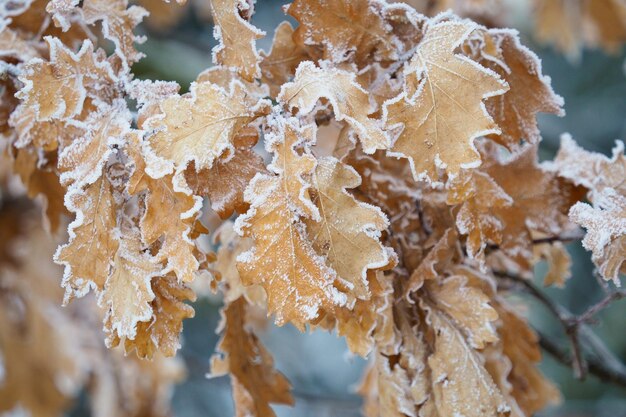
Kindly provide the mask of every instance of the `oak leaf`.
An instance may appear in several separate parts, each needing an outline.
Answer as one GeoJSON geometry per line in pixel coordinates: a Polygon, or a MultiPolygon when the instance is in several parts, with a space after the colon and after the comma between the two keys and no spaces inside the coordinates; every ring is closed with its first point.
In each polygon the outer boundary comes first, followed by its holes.
{"type": "Polygon", "coordinates": [[[119,238],[110,232],[116,227],[116,204],[111,185],[105,175],[100,177],[84,191],[76,190],[66,195],[65,200],[67,208],[76,214],[76,219],[69,225],[69,243],[59,247],[54,257],[56,263],[66,266],[62,284],[66,291],[64,304],[76,296],[80,297],[84,295],[92,288],[103,290],[111,269],[111,261],[117,252],[119,245],[119,238]]]}
{"type": "MultiPolygon", "coordinates": [[[[180,346],[180,337],[183,325],[183,320],[194,317],[194,308],[184,302],[188,300],[194,302],[196,298],[192,289],[179,282],[175,276],[169,275],[162,277],[152,278],[151,287],[155,296],[150,305],[152,314],[148,320],[138,322],[134,339],[126,338],[123,342],[125,352],[129,353],[135,350],[140,358],[154,358],[158,352],[168,357],[175,355],[180,346]]],[[[122,341],[116,334],[109,334],[107,338],[107,345],[111,347],[116,346],[122,341]]]]}
{"type": "Polygon", "coordinates": [[[216,160],[211,168],[197,171],[192,163],[185,172],[186,181],[195,195],[206,195],[209,199],[212,209],[217,212],[222,219],[227,219],[236,211],[241,214],[248,210],[248,206],[243,197],[244,191],[252,178],[258,173],[266,172],[263,158],[254,151],[253,147],[258,139],[258,133],[256,128],[251,128],[244,137],[246,129],[242,129],[239,135],[234,138],[234,154],[216,160]]]}
{"type": "Polygon", "coordinates": [[[79,51],[75,53],[63,45],[59,39],[52,37],[46,37],[50,52],[50,58],[48,62],[37,58],[28,62],[20,79],[24,83],[24,87],[17,94],[26,107],[35,108],[37,120],[41,121],[53,118],[60,119],[68,119],[81,113],[86,97],[90,94],[97,98],[102,85],[115,83],[116,78],[108,62],[104,60],[94,52],[93,44],[88,40],[84,41],[79,51]]]}
{"type": "Polygon", "coordinates": [[[607,280],[612,279],[619,286],[619,275],[626,272],[626,196],[618,194],[613,188],[605,188],[601,193],[595,196],[594,207],[582,202],[576,203],[571,209],[569,213],[571,220],[585,228],[587,233],[582,241],[584,248],[592,252],[592,259],[599,269],[600,274],[607,280]]]}
{"type": "Polygon", "coordinates": [[[175,170],[177,174],[182,173],[190,162],[194,161],[196,170],[211,168],[215,160],[226,152],[234,152],[233,141],[239,130],[269,111],[269,103],[264,100],[254,100],[250,98],[244,85],[236,81],[232,81],[229,92],[209,82],[192,83],[190,95],[169,97],[159,104],[162,115],[154,116],[146,122],[146,127],[155,130],[154,134],[148,138],[147,173],[156,178],[160,177],[175,170]]]}
{"type": "Polygon", "coordinates": [[[497,142],[513,150],[519,146],[521,140],[534,144],[539,142],[541,138],[536,119],[537,113],[541,112],[563,116],[563,98],[555,94],[551,86],[550,78],[542,74],[541,62],[535,53],[521,44],[518,32],[506,29],[491,29],[478,32],[478,39],[470,39],[470,45],[466,47],[471,57],[483,66],[495,72],[508,83],[509,89],[506,93],[487,99],[486,104],[487,111],[501,129],[501,134],[489,136],[497,142]]]}
{"type": "Polygon", "coordinates": [[[93,24],[97,22],[101,22],[103,36],[115,44],[115,53],[121,60],[124,66],[128,67],[142,58],[144,55],[136,50],[134,44],[143,42],[144,38],[135,35],[134,30],[147,14],[147,11],[141,7],[133,5],[128,8],[128,0],[84,0],[82,7],[82,13],[86,23],[93,24]]]}
{"type": "Polygon", "coordinates": [[[241,14],[248,13],[253,4],[243,0],[210,0],[211,8],[214,24],[214,36],[218,44],[213,50],[213,62],[219,65],[236,70],[244,80],[251,81],[255,78],[260,78],[260,57],[256,48],[256,40],[263,37],[265,33],[249,23],[241,14]]]}
{"type": "Polygon", "coordinates": [[[348,2],[337,0],[314,1],[308,0],[294,0],[285,11],[300,23],[293,36],[296,43],[300,46],[314,46],[323,50],[323,59],[338,63],[347,60],[353,60],[360,68],[373,61],[387,61],[397,58],[396,47],[398,43],[394,37],[390,27],[384,19],[383,14],[384,3],[370,0],[359,0],[348,2]]]}
{"type": "Polygon", "coordinates": [[[317,253],[326,259],[328,265],[334,269],[345,288],[345,292],[357,298],[370,299],[367,275],[368,270],[388,268],[393,259],[380,242],[381,233],[387,229],[389,223],[386,217],[379,208],[356,201],[346,190],[360,185],[360,178],[354,170],[333,157],[327,157],[318,160],[311,182],[312,188],[311,192],[312,198],[320,213],[321,221],[306,218],[307,232],[317,253]]]}
{"type": "Polygon", "coordinates": [[[483,100],[504,93],[508,86],[494,73],[475,63],[468,58],[454,53],[455,49],[477,28],[474,24],[464,22],[448,21],[435,23],[429,26],[424,37],[417,47],[415,54],[405,69],[406,84],[405,91],[384,105],[383,118],[387,129],[402,129],[389,154],[394,156],[408,158],[414,178],[425,178],[438,182],[438,169],[443,169],[451,176],[457,175],[462,168],[477,167],[480,163],[480,156],[474,146],[474,139],[479,136],[499,132],[498,127],[486,112],[483,100]]]}
{"type": "Polygon", "coordinates": [[[105,320],[107,332],[115,334],[116,337],[134,339],[137,333],[137,322],[147,321],[151,318],[152,312],[151,303],[155,297],[151,284],[152,279],[161,273],[161,265],[143,247],[138,231],[128,231],[120,240],[118,249],[113,259],[112,272],[106,281],[104,289],[98,303],[108,311],[105,320]]]}
{"type": "Polygon", "coordinates": [[[463,172],[449,183],[450,188],[447,197],[448,204],[459,204],[460,207],[456,215],[456,225],[459,233],[467,235],[466,248],[469,257],[484,262],[484,251],[488,243],[500,244],[502,240],[502,231],[504,226],[499,218],[491,214],[492,209],[511,206],[513,201],[497,183],[488,175],[480,171],[472,170],[463,172]]]}
{"type": "Polygon", "coordinates": [[[351,126],[357,134],[366,153],[371,153],[378,149],[387,149],[391,143],[387,134],[381,127],[378,120],[368,116],[372,110],[368,93],[358,83],[354,74],[338,69],[316,67],[310,60],[300,63],[296,71],[295,79],[291,82],[283,85],[276,100],[292,111],[295,107],[300,115],[311,113],[319,99],[324,98],[330,102],[337,120],[343,120],[351,126]]]}
{"type": "Polygon", "coordinates": [[[260,52],[262,59],[260,66],[262,77],[262,81],[270,86],[270,93],[273,98],[279,94],[281,86],[286,83],[295,75],[296,69],[301,62],[307,60],[309,56],[306,50],[294,42],[293,37],[294,30],[289,22],[284,21],[276,29],[270,53],[260,52]]]}
{"type": "Polygon", "coordinates": [[[290,390],[290,383],[283,375],[274,369],[273,359],[254,333],[246,328],[246,301],[241,297],[227,305],[223,311],[223,319],[222,326],[224,334],[218,346],[218,350],[223,353],[222,357],[215,355],[211,361],[211,376],[217,376],[230,373],[237,417],[251,416],[260,417],[275,417],[275,413],[271,410],[270,403],[293,405],[294,400],[290,390]]]}
{"type": "Polygon", "coordinates": [[[271,136],[266,135],[268,150],[274,153],[274,159],[269,168],[274,175],[257,175],[246,189],[245,198],[251,205],[249,211],[236,220],[236,229],[242,236],[254,238],[254,247],[238,257],[238,269],[244,285],[261,284],[267,293],[268,311],[276,314],[276,324],[281,325],[288,321],[302,329],[306,323],[318,316],[320,307],[329,312],[346,302],[346,297],[333,286],[337,275],[315,251],[306,234],[305,226],[300,221],[301,216],[320,220],[319,211],[309,197],[310,184],[303,177],[311,175],[315,167],[315,159],[309,154],[299,155],[294,148],[312,139],[314,134],[314,126],[299,128],[294,120],[277,119],[271,136]]]}
{"type": "Polygon", "coordinates": [[[463,336],[446,315],[431,306],[424,306],[428,312],[427,320],[435,333],[435,340],[432,354],[427,360],[432,373],[432,396],[430,400],[439,415],[463,415],[468,417],[477,416],[503,416],[507,414],[510,408],[502,394],[485,368],[478,354],[468,345],[463,336]]]}

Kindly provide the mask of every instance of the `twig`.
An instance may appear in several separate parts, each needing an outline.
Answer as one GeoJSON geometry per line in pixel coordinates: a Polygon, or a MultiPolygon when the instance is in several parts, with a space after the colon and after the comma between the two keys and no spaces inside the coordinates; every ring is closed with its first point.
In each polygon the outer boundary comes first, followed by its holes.
{"type": "MultiPolygon", "coordinates": [[[[576,241],[582,240],[586,234],[581,229],[576,231],[576,233],[555,236],[551,236],[540,238],[534,239],[530,242],[534,245],[559,242],[566,243],[570,243],[576,241]]],[[[500,249],[500,246],[496,244],[489,244],[486,249],[491,251],[500,249]]]]}
{"type": "MultiPolygon", "coordinates": [[[[504,271],[494,271],[495,275],[523,286],[526,291],[549,310],[554,317],[558,319],[570,341],[571,349],[571,355],[561,352],[567,355],[568,365],[572,367],[576,378],[581,380],[585,378],[587,371],[592,373],[599,368],[600,364],[605,368],[599,371],[606,373],[608,368],[613,374],[620,375],[623,373],[626,378],[626,372],[622,372],[623,364],[619,363],[619,369],[612,367],[593,358],[585,357],[582,352],[580,340],[580,332],[584,325],[591,322],[594,316],[613,302],[626,297],[626,291],[622,290],[609,293],[598,303],[588,308],[584,313],[579,316],[573,314],[549,298],[530,281],[514,274],[504,271]]],[[[552,350],[549,345],[545,350],[556,356],[558,346],[552,346],[552,350]]],[[[562,362],[566,359],[562,354],[558,359],[562,362]]]]}
{"type": "MultiPolygon", "coordinates": [[[[589,373],[594,375],[604,381],[626,388],[626,373],[622,370],[607,366],[601,361],[594,358],[588,358],[587,360],[589,373]]],[[[570,354],[565,350],[561,348],[558,344],[542,333],[538,332],[540,345],[544,351],[548,353],[559,362],[567,366],[572,367],[573,365],[573,360],[570,354]]]]}

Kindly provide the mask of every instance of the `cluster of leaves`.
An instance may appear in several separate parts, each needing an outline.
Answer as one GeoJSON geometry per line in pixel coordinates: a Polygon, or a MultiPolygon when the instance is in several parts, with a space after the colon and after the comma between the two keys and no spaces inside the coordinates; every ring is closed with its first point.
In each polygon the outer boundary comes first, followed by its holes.
{"type": "Polygon", "coordinates": [[[547,259],[551,267],[550,281],[562,285],[568,273],[568,254],[558,240],[582,226],[589,231],[584,241],[603,277],[619,283],[626,256],[626,197],[623,146],[619,143],[612,159],[583,151],[566,136],[556,161],[538,164],[537,112],[562,114],[562,99],[553,92],[536,55],[521,44],[516,30],[490,29],[447,12],[430,18],[403,4],[374,0],[296,0],[283,9],[299,23],[278,25],[271,51],[258,53],[255,42],[265,34],[250,23],[254,3],[241,0],[212,0],[211,8],[218,44],[212,52],[215,66],[199,74],[188,93],[180,95],[176,83],[134,79],[131,68],[142,56],[134,46],[143,39],[133,33],[146,11],[123,0],[12,0],[0,9],[0,55],[3,64],[1,127],[6,140],[6,154],[31,196],[44,195],[49,229],[58,230],[67,211],[73,216],[67,242],[59,247],[53,259],[64,268],[65,304],[93,290],[103,312],[107,346],[120,346],[142,358],[176,354],[183,320],[195,314],[186,301],[195,299],[191,281],[208,279],[225,294],[223,337],[213,362],[213,374],[231,373],[238,415],[272,416],[271,403],[293,403],[289,382],[273,368],[272,358],[256,336],[249,309],[260,307],[280,325],[336,330],[354,353],[373,358],[362,387],[367,416],[530,415],[558,398],[558,392],[535,367],[541,356],[536,335],[498,287],[498,273],[529,275],[538,259],[547,259]],[[200,221],[201,214],[212,211],[225,220],[238,213],[236,220],[210,232],[200,221]],[[220,245],[217,254],[204,252],[199,241],[212,232],[220,245]],[[254,147],[261,136],[271,161],[267,166],[254,147]],[[108,40],[111,54],[96,46],[108,40]]]}

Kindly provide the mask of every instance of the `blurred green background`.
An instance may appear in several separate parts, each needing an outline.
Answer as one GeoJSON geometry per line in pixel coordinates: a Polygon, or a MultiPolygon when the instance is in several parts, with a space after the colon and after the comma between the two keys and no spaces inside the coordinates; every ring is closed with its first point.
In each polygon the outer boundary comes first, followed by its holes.
{"type": "MultiPolygon", "coordinates": [[[[524,43],[537,53],[543,61],[543,73],[551,76],[554,90],[564,97],[567,115],[562,118],[547,116],[540,118],[540,127],[544,137],[540,152],[543,159],[550,159],[559,147],[559,135],[568,131],[584,148],[609,154],[615,139],[626,138],[626,101],[625,50],[619,55],[609,56],[601,51],[584,51],[580,62],[571,62],[558,52],[537,44],[529,35],[533,29],[527,15],[512,15],[512,25],[520,30],[524,43]]],[[[261,337],[275,358],[277,368],[285,374],[294,386],[295,408],[275,406],[279,416],[317,417],[332,416],[343,417],[360,416],[360,399],[353,391],[365,364],[364,360],[350,355],[344,342],[334,335],[322,332],[302,334],[290,326],[269,329],[261,337]]],[[[222,417],[234,415],[228,376],[208,380],[209,361],[218,339],[215,330],[218,324],[220,303],[218,299],[200,299],[195,305],[196,317],[185,322],[183,347],[180,354],[189,368],[189,379],[176,389],[173,400],[175,415],[182,417],[222,417]]],[[[156,30],[143,26],[148,39],[140,49],[148,56],[133,68],[138,77],[178,81],[185,91],[200,71],[212,65],[209,53],[214,44],[211,25],[199,9],[187,8],[178,24],[166,30],[156,30]]],[[[544,416],[575,416],[614,417],[626,416],[626,390],[607,385],[590,376],[583,382],[575,380],[570,369],[560,365],[546,355],[542,369],[562,390],[565,402],[544,412],[544,416]]],[[[545,289],[548,294],[574,313],[580,313],[603,297],[603,292],[592,275],[593,267],[587,254],[578,243],[569,245],[573,260],[573,277],[564,289],[545,289]]],[[[615,356],[626,362],[626,300],[614,304],[602,313],[594,330],[606,343],[615,356]]],[[[258,44],[261,49],[269,51],[274,28],[287,18],[280,9],[282,2],[271,0],[259,0],[252,23],[268,33],[258,44]]],[[[528,307],[531,322],[547,334],[565,339],[559,325],[542,307],[531,302],[528,307]]],[[[537,266],[536,283],[542,282],[545,265],[537,266]]],[[[78,405],[75,415],[80,415],[84,405],[78,405]]]]}

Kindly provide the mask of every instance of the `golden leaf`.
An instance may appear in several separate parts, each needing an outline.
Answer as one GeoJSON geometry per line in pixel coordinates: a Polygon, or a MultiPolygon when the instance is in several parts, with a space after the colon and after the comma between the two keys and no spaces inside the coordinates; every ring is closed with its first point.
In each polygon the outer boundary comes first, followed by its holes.
{"type": "Polygon", "coordinates": [[[296,69],[301,62],[308,59],[308,54],[306,50],[295,43],[293,39],[293,35],[294,31],[289,22],[283,21],[276,29],[270,52],[267,54],[261,50],[260,55],[262,59],[260,66],[262,77],[262,81],[270,86],[270,93],[273,98],[279,94],[281,86],[286,83],[295,75],[296,69]]]}
{"type": "Polygon", "coordinates": [[[148,138],[149,147],[147,172],[154,177],[161,177],[175,169],[177,173],[182,173],[190,162],[194,161],[196,170],[211,168],[215,160],[226,152],[234,152],[233,140],[239,130],[269,111],[269,102],[262,100],[252,100],[243,84],[233,80],[230,92],[208,82],[191,84],[191,95],[169,97],[159,104],[163,115],[158,115],[146,121],[147,128],[156,130],[155,134],[148,138]]]}
{"type": "Polygon", "coordinates": [[[462,171],[460,175],[449,183],[450,187],[447,198],[448,204],[459,204],[460,208],[456,216],[456,225],[459,233],[467,235],[466,249],[469,257],[484,262],[484,253],[487,243],[500,244],[502,240],[502,231],[504,227],[499,218],[491,214],[492,209],[511,206],[513,201],[493,179],[483,172],[472,170],[470,171],[462,171]]]}
{"type": "Polygon", "coordinates": [[[120,99],[115,101],[112,106],[101,104],[98,109],[90,114],[86,121],[90,129],[80,136],[73,139],[72,143],[68,144],[59,155],[58,167],[61,172],[61,183],[65,186],[71,186],[75,188],[83,187],[93,183],[96,179],[102,175],[103,168],[110,156],[116,152],[116,148],[120,143],[130,128],[131,115],[124,101],[120,99]]]}
{"type": "Polygon", "coordinates": [[[497,320],[498,314],[489,304],[490,298],[477,288],[467,283],[467,278],[462,275],[454,275],[444,279],[432,280],[426,284],[426,290],[435,302],[440,311],[444,312],[454,320],[465,332],[471,347],[475,349],[482,349],[487,344],[498,340],[493,322],[497,320]]]}
{"type": "Polygon", "coordinates": [[[99,304],[107,310],[107,316],[105,320],[107,333],[115,333],[116,337],[134,339],[137,333],[137,322],[148,321],[152,315],[151,303],[155,297],[151,284],[152,279],[161,273],[161,266],[143,247],[138,231],[131,231],[124,234],[120,240],[118,249],[113,260],[112,272],[106,281],[99,304]]]}
{"type": "Polygon", "coordinates": [[[334,111],[336,119],[348,123],[356,132],[366,153],[371,153],[378,149],[387,149],[390,144],[390,140],[386,132],[382,130],[378,120],[368,116],[372,110],[369,99],[369,94],[357,83],[355,74],[338,69],[328,68],[319,68],[309,61],[305,61],[298,66],[294,81],[283,85],[276,100],[292,111],[296,107],[300,115],[311,113],[319,99],[324,98],[329,101],[334,111]]]}
{"type": "MultiPolygon", "coordinates": [[[[550,78],[543,75],[540,60],[531,50],[521,44],[518,33],[507,29],[490,29],[479,32],[477,41],[479,50],[470,51],[469,55],[483,66],[494,71],[506,81],[510,88],[506,93],[487,99],[486,104],[487,111],[501,129],[501,134],[491,136],[494,140],[510,149],[518,147],[521,140],[534,144],[539,142],[541,138],[536,119],[537,113],[542,112],[563,116],[563,98],[555,94],[551,86],[550,78]]],[[[476,48],[470,44],[470,49],[476,48]]]]}
{"type": "Polygon", "coordinates": [[[314,137],[314,125],[299,129],[294,119],[286,120],[279,119],[274,121],[274,132],[266,138],[268,149],[276,155],[270,169],[275,175],[257,175],[246,190],[245,198],[251,205],[249,211],[237,219],[236,227],[243,236],[254,238],[253,248],[239,256],[238,270],[244,285],[261,284],[267,293],[268,311],[276,314],[276,322],[279,326],[289,321],[303,330],[305,323],[318,317],[320,307],[328,312],[345,303],[346,297],[333,286],[337,275],[315,251],[306,234],[305,226],[300,222],[300,217],[319,219],[319,212],[309,197],[309,184],[302,178],[315,170],[315,159],[308,153],[300,155],[295,151],[295,147],[314,137]]]}
{"type": "Polygon", "coordinates": [[[357,298],[370,299],[367,276],[368,270],[388,268],[393,261],[385,247],[380,242],[381,233],[388,227],[388,220],[379,208],[356,201],[345,189],[356,188],[360,183],[360,178],[354,170],[333,157],[327,157],[318,160],[312,179],[312,200],[319,210],[321,221],[306,218],[307,232],[316,252],[326,259],[328,265],[335,270],[345,292],[357,298]]]}
{"type": "MultiPolygon", "coordinates": [[[[156,277],[152,279],[151,287],[155,297],[150,305],[152,314],[148,321],[138,321],[134,339],[126,338],[124,342],[125,353],[130,353],[135,349],[138,357],[152,359],[158,352],[168,357],[174,356],[180,347],[180,336],[183,325],[183,320],[194,317],[195,311],[190,305],[186,304],[185,300],[195,301],[196,297],[192,289],[181,283],[172,274],[164,277],[156,277]]],[[[117,346],[121,340],[116,334],[108,334],[107,344],[112,347],[117,346]]]]}
{"type": "Polygon", "coordinates": [[[549,286],[553,285],[560,288],[565,287],[565,281],[571,277],[571,270],[572,260],[567,250],[561,241],[536,245],[534,245],[534,252],[536,257],[545,259],[548,265],[548,269],[544,279],[544,286],[549,286]]]}
{"type": "Polygon", "coordinates": [[[151,245],[159,240],[160,246],[156,257],[159,262],[167,262],[163,273],[174,271],[180,281],[189,282],[193,280],[200,264],[195,256],[196,247],[191,237],[201,206],[201,198],[193,195],[186,189],[176,189],[172,175],[167,175],[156,180],[145,173],[145,162],[140,146],[140,138],[135,134],[129,134],[127,138],[127,151],[134,164],[134,170],[129,182],[129,192],[134,195],[142,191],[148,192],[144,200],[145,210],[140,220],[141,237],[146,244],[151,245]],[[167,217],[167,222],[162,222],[167,217]]]}
{"type": "Polygon", "coordinates": [[[128,0],[83,0],[82,11],[86,23],[91,24],[100,21],[102,25],[102,32],[105,38],[111,41],[115,46],[115,53],[121,60],[124,66],[130,66],[141,59],[144,55],[135,49],[134,43],[142,43],[143,39],[137,36],[133,33],[135,28],[143,19],[148,14],[146,10],[141,7],[135,5],[128,7],[128,0]]]}
{"type": "Polygon", "coordinates": [[[414,178],[427,178],[434,182],[439,180],[437,169],[443,169],[453,177],[463,168],[477,167],[480,163],[480,157],[474,146],[474,139],[479,136],[500,131],[486,111],[483,100],[505,92],[508,86],[494,73],[475,63],[468,58],[455,54],[454,50],[476,29],[475,25],[463,22],[447,21],[429,26],[425,36],[419,44],[413,57],[405,70],[406,80],[405,92],[385,103],[383,119],[388,129],[403,128],[390,152],[393,156],[409,158],[414,178]]]}
{"type": "Polygon", "coordinates": [[[320,48],[323,52],[323,59],[335,62],[341,62],[345,60],[353,60],[360,68],[374,61],[385,61],[397,58],[396,43],[389,26],[383,17],[383,4],[367,0],[357,0],[348,2],[339,0],[312,1],[308,0],[296,0],[288,6],[287,13],[296,19],[300,24],[294,34],[294,41],[300,46],[314,46],[320,48]]]}
{"type": "Polygon", "coordinates": [[[607,280],[612,279],[616,285],[620,285],[619,274],[626,272],[626,196],[618,194],[613,188],[606,188],[600,193],[594,197],[594,207],[580,201],[572,207],[569,213],[571,220],[585,228],[587,232],[582,242],[584,247],[592,253],[592,259],[599,269],[600,274],[607,280]]]}
{"type": "Polygon", "coordinates": [[[211,376],[217,376],[230,373],[233,387],[233,396],[235,404],[237,417],[251,416],[260,417],[276,417],[270,406],[270,403],[293,405],[294,400],[290,391],[291,387],[289,381],[280,373],[275,370],[272,357],[260,342],[254,333],[246,328],[246,316],[247,304],[243,298],[238,298],[225,307],[223,311],[223,324],[224,334],[217,348],[224,356],[214,356],[211,361],[211,376]]]}
{"type": "Polygon", "coordinates": [[[236,211],[243,214],[249,207],[243,198],[244,190],[254,176],[258,173],[266,171],[263,158],[254,151],[253,147],[258,139],[258,132],[256,128],[250,128],[250,136],[244,136],[246,129],[242,129],[239,135],[234,138],[234,153],[226,158],[220,158],[216,160],[211,168],[197,171],[192,163],[185,172],[186,181],[195,195],[206,195],[209,199],[212,209],[217,212],[222,219],[227,219],[236,211]]]}
{"type": "Polygon", "coordinates": [[[255,78],[260,78],[259,56],[256,47],[256,40],[266,35],[265,33],[252,25],[241,16],[251,11],[247,10],[254,5],[241,0],[210,0],[212,14],[214,23],[214,36],[219,43],[213,50],[213,62],[227,68],[234,68],[244,80],[251,81],[255,78]]]}
{"type": "Polygon", "coordinates": [[[19,79],[26,85],[17,93],[17,97],[21,99],[25,106],[34,108],[37,120],[64,119],[70,118],[81,113],[86,97],[90,94],[97,97],[100,93],[100,86],[115,82],[115,77],[109,64],[94,53],[93,44],[88,40],[84,41],[80,50],[75,54],[63,45],[59,39],[51,37],[46,38],[50,51],[50,58],[48,62],[38,59],[30,60],[19,79]]]}
{"type": "Polygon", "coordinates": [[[69,210],[76,213],[76,219],[70,224],[69,229],[70,238],[68,243],[59,247],[55,255],[55,262],[65,266],[65,271],[62,285],[66,290],[65,303],[77,296],[84,296],[92,286],[99,290],[103,290],[111,268],[111,260],[117,252],[119,245],[119,239],[111,232],[116,226],[116,205],[111,185],[105,176],[100,176],[95,182],[83,191],[77,190],[66,195],[66,204],[69,210]]]}
{"type": "Polygon", "coordinates": [[[504,397],[485,368],[478,354],[469,346],[460,332],[444,314],[431,306],[425,305],[428,312],[428,320],[435,333],[434,352],[427,360],[432,373],[432,404],[437,411],[438,415],[451,416],[456,414],[469,417],[500,416],[506,415],[510,409],[504,397]]]}

